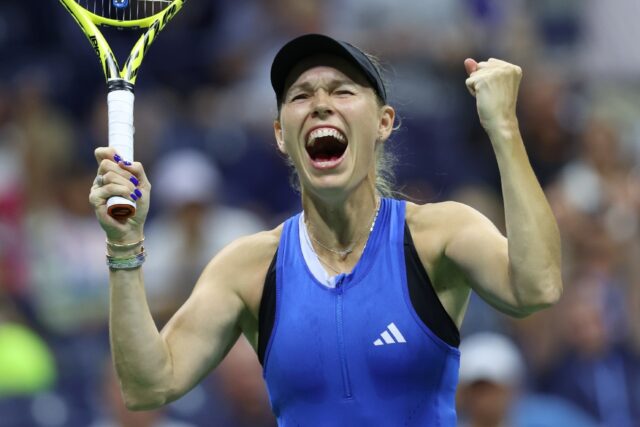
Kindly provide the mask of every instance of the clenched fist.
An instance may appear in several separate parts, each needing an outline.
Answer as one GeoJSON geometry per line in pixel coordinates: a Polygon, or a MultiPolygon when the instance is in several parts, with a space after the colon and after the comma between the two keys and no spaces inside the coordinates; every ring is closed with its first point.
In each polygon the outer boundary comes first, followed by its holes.
{"type": "Polygon", "coordinates": [[[90,191],[89,200],[93,207],[100,224],[107,235],[108,240],[114,243],[129,243],[141,240],[143,235],[143,228],[149,208],[149,204],[151,185],[146,176],[143,166],[138,162],[129,163],[122,160],[112,147],[100,147],[95,150],[95,156],[98,163],[98,169],[97,176],[90,191]],[[107,200],[113,196],[119,196],[136,201],[137,205],[135,216],[124,220],[113,219],[107,212],[107,200]]]}
{"type": "Polygon", "coordinates": [[[516,113],[516,105],[518,90],[522,75],[522,71],[519,66],[500,60],[492,58],[487,61],[479,62],[469,58],[463,62],[469,76],[466,81],[466,85],[471,94],[475,97],[480,121],[485,130],[490,134],[495,131],[499,131],[506,126],[511,126],[517,124],[516,113]]]}

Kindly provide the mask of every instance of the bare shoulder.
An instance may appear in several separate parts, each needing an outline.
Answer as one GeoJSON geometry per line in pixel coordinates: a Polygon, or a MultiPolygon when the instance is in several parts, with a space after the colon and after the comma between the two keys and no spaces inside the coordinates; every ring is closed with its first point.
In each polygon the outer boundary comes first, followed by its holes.
{"type": "Polygon", "coordinates": [[[416,226],[417,228],[438,226],[439,227],[446,224],[463,224],[468,222],[481,220],[485,217],[477,210],[465,204],[453,201],[448,201],[433,203],[418,204],[406,201],[406,217],[410,224],[416,226]]]}
{"type": "Polygon", "coordinates": [[[214,257],[205,269],[203,273],[204,280],[199,281],[199,283],[218,283],[233,287],[234,291],[240,296],[249,310],[257,314],[265,278],[270,264],[276,252],[282,231],[282,224],[274,229],[239,238],[228,245],[214,257]]]}
{"type": "Polygon", "coordinates": [[[429,203],[421,205],[410,202],[406,203],[406,219],[412,233],[419,236],[427,232],[430,240],[440,240],[443,245],[456,234],[472,229],[480,229],[497,231],[495,225],[483,214],[472,207],[465,204],[453,201],[447,201],[436,203],[429,203]]]}
{"type": "Polygon", "coordinates": [[[450,201],[445,202],[418,204],[410,202],[406,202],[406,221],[415,240],[423,242],[430,242],[433,247],[432,249],[440,252],[451,238],[452,234],[464,227],[478,223],[478,221],[488,221],[481,213],[469,206],[458,202],[450,201]]]}

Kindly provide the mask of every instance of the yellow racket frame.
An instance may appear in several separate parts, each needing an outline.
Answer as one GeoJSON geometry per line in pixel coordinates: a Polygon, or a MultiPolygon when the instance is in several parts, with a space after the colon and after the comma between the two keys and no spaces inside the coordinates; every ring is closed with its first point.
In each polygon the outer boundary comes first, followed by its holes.
{"type": "Polygon", "coordinates": [[[140,65],[145,54],[149,47],[155,40],[158,34],[183,6],[186,0],[175,0],[167,7],[157,14],[141,19],[127,21],[105,18],[89,11],[80,5],[74,0],[59,0],[74,18],[86,36],[89,40],[100,60],[106,80],[121,79],[133,85],[135,83],[140,65]],[[117,60],[105,38],[97,27],[104,26],[131,29],[148,29],[137,41],[133,47],[122,69],[119,69],[117,60]]]}

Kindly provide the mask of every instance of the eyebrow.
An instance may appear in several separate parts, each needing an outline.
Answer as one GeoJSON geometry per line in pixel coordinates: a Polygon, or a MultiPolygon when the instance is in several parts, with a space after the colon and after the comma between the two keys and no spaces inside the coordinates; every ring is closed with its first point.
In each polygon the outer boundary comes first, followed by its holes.
{"type": "MultiPolygon", "coordinates": [[[[332,79],[329,84],[330,87],[336,87],[347,84],[348,85],[357,85],[357,83],[351,80],[345,79],[332,79]]],[[[292,90],[298,89],[305,90],[309,90],[313,88],[313,85],[308,81],[304,81],[304,82],[292,85],[287,91],[287,93],[292,90]]]]}

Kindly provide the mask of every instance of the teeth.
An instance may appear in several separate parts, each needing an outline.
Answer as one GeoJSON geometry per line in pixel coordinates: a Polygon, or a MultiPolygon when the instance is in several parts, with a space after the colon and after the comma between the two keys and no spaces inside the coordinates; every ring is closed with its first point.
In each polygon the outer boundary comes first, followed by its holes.
{"type": "Polygon", "coordinates": [[[345,143],[346,141],[345,137],[337,130],[333,128],[319,128],[313,130],[309,135],[307,143],[308,146],[312,146],[318,138],[330,136],[336,138],[339,142],[345,143]]]}

